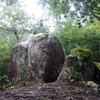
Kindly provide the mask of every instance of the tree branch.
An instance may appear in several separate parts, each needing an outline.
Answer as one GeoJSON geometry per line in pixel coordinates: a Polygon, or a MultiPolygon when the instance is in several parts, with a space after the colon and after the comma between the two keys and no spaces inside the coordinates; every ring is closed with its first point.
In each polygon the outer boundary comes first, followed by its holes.
{"type": "Polygon", "coordinates": [[[8,29],[6,28],[0,27],[0,29],[7,31],[9,31],[13,32],[13,30],[12,29],[8,29]]]}
{"type": "Polygon", "coordinates": [[[1,29],[7,31],[13,32],[16,37],[17,41],[18,39],[17,29],[9,29],[1,27],[0,28],[1,29]]]}
{"type": "Polygon", "coordinates": [[[99,21],[100,21],[100,17],[96,15],[95,14],[93,11],[94,10],[90,10],[90,11],[94,18],[95,18],[99,21]]]}

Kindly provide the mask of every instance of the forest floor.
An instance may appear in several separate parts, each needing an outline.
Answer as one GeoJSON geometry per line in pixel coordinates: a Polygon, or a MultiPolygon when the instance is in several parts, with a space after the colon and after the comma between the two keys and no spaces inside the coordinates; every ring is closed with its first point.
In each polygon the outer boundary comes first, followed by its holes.
{"type": "Polygon", "coordinates": [[[15,87],[13,86],[9,89],[8,89],[1,91],[0,92],[0,100],[100,100],[100,93],[96,93],[93,89],[92,87],[86,85],[86,83],[79,82],[75,82],[65,81],[58,80],[52,83],[36,83],[26,84],[25,86],[21,85],[15,87]]]}

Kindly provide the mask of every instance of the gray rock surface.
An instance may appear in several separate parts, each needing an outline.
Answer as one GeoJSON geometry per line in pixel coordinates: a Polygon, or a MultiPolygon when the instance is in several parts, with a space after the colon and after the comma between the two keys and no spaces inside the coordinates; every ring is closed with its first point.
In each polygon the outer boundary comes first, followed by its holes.
{"type": "Polygon", "coordinates": [[[94,78],[95,65],[94,64],[91,58],[86,59],[86,58],[83,57],[79,58],[78,57],[69,55],[70,56],[67,56],[63,67],[61,72],[59,76],[59,79],[68,79],[83,80],[93,80],[94,78]]]}
{"type": "Polygon", "coordinates": [[[14,47],[13,46],[12,53],[10,58],[9,65],[7,70],[7,74],[10,80],[14,80],[14,82],[25,80],[40,81],[48,82],[52,82],[56,80],[59,75],[63,65],[65,59],[65,55],[62,47],[60,43],[56,37],[52,34],[42,33],[40,33],[35,35],[31,34],[26,34],[21,37],[17,42],[14,47]]]}

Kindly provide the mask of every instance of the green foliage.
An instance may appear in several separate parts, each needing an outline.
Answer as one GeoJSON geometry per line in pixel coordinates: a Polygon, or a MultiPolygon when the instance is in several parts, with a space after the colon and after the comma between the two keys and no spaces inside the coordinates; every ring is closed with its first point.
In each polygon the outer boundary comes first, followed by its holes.
{"type": "MultiPolygon", "coordinates": [[[[13,46],[15,42],[15,38],[12,36],[8,36],[0,38],[0,76],[3,76],[5,74],[8,63],[10,57],[12,46],[13,46]]],[[[0,36],[1,36],[1,35],[0,34],[0,36]]]]}
{"type": "Polygon", "coordinates": [[[9,83],[8,77],[5,75],[1,76],[0,77],[0,89],[2,90],[6,88],[7,86],[8,81],[9,83]]]}
{"type": "Polygon", "coordinates": [[[40,3],[44,6],[46,6],[47,3],[47,7],[49,5],[50,12],[51,10],[55,15],[58,20],[59,17],[60,19],[63,14],[65,18],[69,16],[68,15],[77,17],[77,23],[80,27],[81,26],[81,22],[83,23],[87,20],[87,16],[89,18],[91,22],[93,22],[93,18],[95,18],[100,21],[100,0],[40,0],[40,3]],[[74,7],[74,10],[71,9],[74,7]]]}
{"type": "Polygon", "coordinates": [[[54,32],[60,41],[63,45],[67,56],[68,55],[69,55],[72,49],[75,48],[80,48],[78,47],[82,48],[86,48],[84,47],[82,47],[82,46],[84,42],[84,32],[85,28],[79,28],[72,25],[73,24],[73,20],[71,20],[73,19],[69,20],[66,22],[61,22],[59,26],[56,28],[55,32],[54,32]]]}
{"type": "Polygon", "coordinates": [[[2,18],[0,20],[0,29],[3,30],[4,30],[11,33],[12,32],[16,37],[18,40],[18,33],[20,33],[23,29],[27,29],[28,25],[28,22],[29,18],[23,9],[18,6],[15,4],[14,4],[10,6],[5,6],[3,9],[2,18]]]}
{"type": "Polygon", "coordinates": [[[86,27],[84,35],[86,36],[84,36],[86,41],[87,41],[87,44],[91,51],[92,51],[94,59],[94,61],[99,62],[100,62],[99,58],[100,56],[100,29],[99,25],[100,27],[100,22],[98,20],[94,19],[94,23],[86,27]]]}
{"type": "Polygon", "coordinates": [[[65,50],[66,55],[68,55],[72,52],[71,50],[75,48],[79,48],[84,49],[82,50],[88,49],[92,52],[93,60],[97,62],[100,62],[100,58],[99,60],[100,54],[100,36],[99,25],[100,25],[99,21],[95,20],[94,19],[95,23],[94,24],[90,24],[88,23],[81,28],[75,27],[73,23],[74,22],[73,19],[69,19],[68,21],[60,22],[59,21],[59,25],[56,28],[54,32],[58,38],[59,40],[62,44],[65,50]]]}
{"type": "Polygon", "coordinates": [[[74,81],[74,79],[72,79],[72,77],[71,73],[67,72],[65,73],[64,73],[61,79],[63,80],[67,80],[74,81]]]}
{"type": "Polygon", "coordinates": [[[12,5],[13,4],[18,3],[18,0],[0,0],[1,2],[5,2],[7,5],[8,6],[12,5]]]}
{"type": "Polygon", "coordinates": [[[11,52],[11,50],[15,42],[15,38],[11,35],[8,36],[7,34],[3,35],[5,34],[0,34],[0,88],[4,88],[5,87],[7,82],[8,82],[8,79],[6,75],[5,76],[6,72],[6,71],[8,64],[11,52]]]}

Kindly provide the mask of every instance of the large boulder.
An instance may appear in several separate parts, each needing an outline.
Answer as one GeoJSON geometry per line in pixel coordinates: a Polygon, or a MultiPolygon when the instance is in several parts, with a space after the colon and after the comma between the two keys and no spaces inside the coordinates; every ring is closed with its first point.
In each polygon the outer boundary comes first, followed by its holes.
{"type": "Polygon", "coordinates": [[[88,59],[84,57],[80,57],[80,58],[76,56],[68,55],[66,58],[64,65],[61,72],[59,76],[59,79],[67,79],[82,80],[93,80],[94,78],[95,66],[93,62],[92,58],[88,58],[88,59]]]}
{"type": "Polygon", "coordinates": [[[63,65],[65,59],[65,55],[62,47],[60,43],[56,37],[54,36],[56,35],[44,33],[39,33],[41,34],[32,35],[34,34],[26,34],[21,37],[17,42],[14,47],[13,46],[12,53],[10,59],[9,65],[7,70],[7,74],[10,80],[14,80],[14,82],[22,80],[26,80],[39,81],[43,80],[45,82],[52,82],[56,80],[59,75],[63,65]]]}

